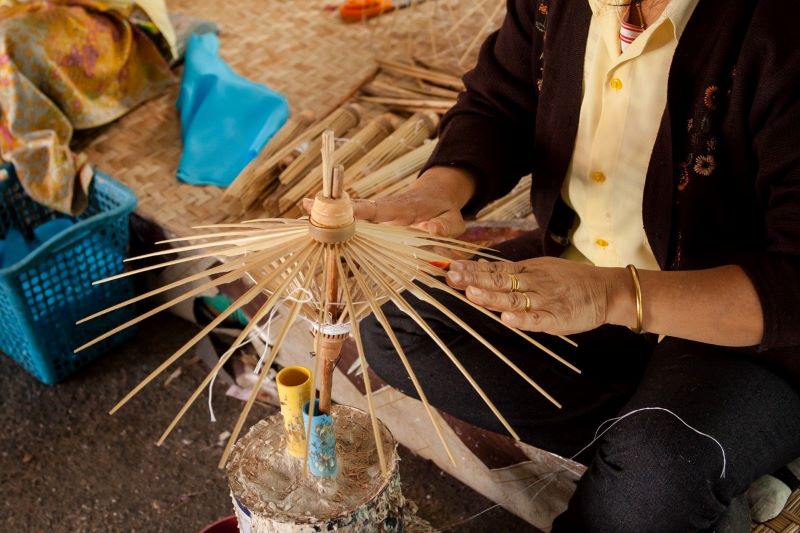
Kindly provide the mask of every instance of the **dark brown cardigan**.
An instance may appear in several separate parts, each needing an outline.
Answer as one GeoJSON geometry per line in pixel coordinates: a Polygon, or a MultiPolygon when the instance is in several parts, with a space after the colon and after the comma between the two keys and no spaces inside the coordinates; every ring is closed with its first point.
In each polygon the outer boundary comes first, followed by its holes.
{"type": "MultiPolygon", "coordinates": [[[[800,375],[800,247],[800,40],[797,25],[800,20],[800,6],[788,0],[700,0],[679,42],[669,73],[667,106],[656,139],[646,179],[642,209],[644,226],[650,245],[662,269],[696,269],[736,263],[746,271],[758,291],[764,312],[765,330],[757,357],[800,375]]],[[[574,215],[560,198],[560,190],[573,152],[582,96],[583,60],[591,13],[587,0],[508,0],[508,13],[500,30],[490,36],[483,45],[477,67],[465,76],[466,91],[442,121],[439,143],[427,166],[457,166],[468,170],[478,179],[478,191],[470,207],[480,206],[508,192],[520,176],[533,172],[532,205],[539,224],[547,230],[543,249],[558,256],[574,215]]]]}

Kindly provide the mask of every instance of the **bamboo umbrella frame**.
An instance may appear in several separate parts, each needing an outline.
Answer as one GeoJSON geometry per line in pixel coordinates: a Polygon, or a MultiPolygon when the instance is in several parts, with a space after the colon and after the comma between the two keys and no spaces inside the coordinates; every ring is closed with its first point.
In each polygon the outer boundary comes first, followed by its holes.
{"type": "MultiPolygon", "coordinates": [[[[476,245],[407,228],[355,221],[349,197],[343,190],[343,168],[333,168],[333,145],[326,142],[323,153],[323,186],[307,219],[270,218],[198,227],[204,231],[194,236],[167,240],[161,242],[182,245],[134,258],[141,259],[183,252],[193,255],[138,269],[96,282],[100,283],[171,265],[213,256],[223,258],[225,262],[123,302],[80,320],[85,322],[112,311],[203,279],[211,279],[132,319],[76,349],[80,351],[167,308],[206,291],[240,279],[252,279],[252,285],[226,309],[149,374],[110,410],[112,415],[233,313],[263,294],[267,297],[228,349],[187,400],[157,442],[161,445],[221,368],[276,307],[288,306],[285,319],[266,354],[255,384],[232,431],[219,464],[224,467],[263,382],[294,322],[299,319],[310,322],[315,335],[316,367],[312,372],[312,391],[320,381],[320,404],[330,402],[333,367],[340,354],[341,344],[350,332],[355,338],[381,469],[386,473],[386,463],[358,321],[373,312],[408,373],[438,437],[451,460],[455,463],[434,411],[381,306],[391,300],[421,328],[449,358],[513,437],[519,439],[517,433],[453,353],[406,299],[405,292],[433,306],[479,342],[556,407],[561,405],[515,364],[434,296],[438,290],[450,295],[502,325],[501,318],[468,300],[464,295],[439,280],[446,273],[439,265],[449,260],[437,250],[472,253],[490,259],[503,260],[479,250],[476,245]],[[298,292],[309,297],[295,297],[298,292]]],[[[508,327],[511,331],[577,373],[576,367],[522,331],[508,327]]]]}

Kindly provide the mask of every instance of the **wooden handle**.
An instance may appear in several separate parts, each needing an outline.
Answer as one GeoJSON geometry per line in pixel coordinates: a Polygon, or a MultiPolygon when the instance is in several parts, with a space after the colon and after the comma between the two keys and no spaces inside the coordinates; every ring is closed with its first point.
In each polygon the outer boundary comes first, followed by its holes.
{"type": "Polygon", "coordinates": [[[342,335],[333,337],[327,336],[318,332],[317,335],[323,335],[320,341],[319,353],[316,356],[322,358],[322,366],[320,392],[320,401],[319,406],[321,411],[325,413],[330,413],[331,403],[331,396],[333,373],[341,355],[341,349],[346,336],[342,335]]]}

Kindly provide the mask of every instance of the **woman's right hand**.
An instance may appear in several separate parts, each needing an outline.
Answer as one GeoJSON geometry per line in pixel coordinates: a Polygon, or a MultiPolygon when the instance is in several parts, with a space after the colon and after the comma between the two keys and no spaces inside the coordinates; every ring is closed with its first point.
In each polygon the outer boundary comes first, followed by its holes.
{"type": "MultiPolygon", "coordinates": [[[[460,211],[472,196],[475,190],[474,178],[463,170],[450,167],[432,167],[423,173],[405,193],[396,196],[366,200],[357,199],[353,201],[355,218],[378,223],[387,223],[396,225],[413,226],[435,235],[453,237],[461,235],[465,229],[465,223],[460,211]]],[[[309,213],[314,200],[304,199],[304,207],[309,213]]]]}

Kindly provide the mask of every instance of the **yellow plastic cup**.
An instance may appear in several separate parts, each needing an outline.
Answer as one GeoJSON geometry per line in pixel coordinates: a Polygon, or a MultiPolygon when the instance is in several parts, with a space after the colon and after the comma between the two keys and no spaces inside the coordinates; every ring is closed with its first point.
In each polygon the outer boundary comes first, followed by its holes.
{"type": "Polygon", "coordinates": [[[306,452],[306,444],[302,406],[311,400],[311,373],[308,368],[300,366],[291,366],[283,369],[278,373],[276,379],[278,392],[287,440],[287,447],[289,454],[295,457],[304,457],[306,452]]]}

